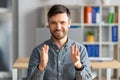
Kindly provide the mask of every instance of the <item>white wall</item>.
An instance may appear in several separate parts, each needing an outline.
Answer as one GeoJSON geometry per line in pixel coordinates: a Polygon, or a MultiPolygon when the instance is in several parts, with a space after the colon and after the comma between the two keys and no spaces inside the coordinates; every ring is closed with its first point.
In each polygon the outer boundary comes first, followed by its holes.
{"type": "Polygon", "coordinates": [[[38,22],[37,18],[38,19],[37,15],[38,16],[37,12],[37,8],[41,6],[40,3],[40,1],[38,0],[19,0],[18,3],[18,18],[19,16],[18,20],[19,24],[19,29],[18,27],[19,32],[18,37],[19,35],[18,39],[19,37],[19,51],[18,49],[19,55],[18,53],[19,57],[29,56],[30,55],[35,44],[35,29],[38,25],[39,20],[38,22]]]}

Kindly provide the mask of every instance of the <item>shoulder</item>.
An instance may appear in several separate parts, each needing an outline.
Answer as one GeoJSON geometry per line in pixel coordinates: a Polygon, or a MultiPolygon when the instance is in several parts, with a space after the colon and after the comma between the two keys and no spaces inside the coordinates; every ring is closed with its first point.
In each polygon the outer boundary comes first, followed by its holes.
{"type": "Polygon", "coordinates": [[[73,40],[71,40],[71,45],[77,45],[78,48],[81,53],[84,52],[86,52],[86,48],[85,45],[77,41],[73,40]]]}
{"type": "Polygon", "coordinates": [[[44,41],[41,43],[35,46],[34,49],[41,49],[41,48],[44,44],[49,45],[50,43],[50,39],[45,41],[44,41]]]}
{"type": "Polygon", "coordinates": [[[77,45],[79,49],[80,48],[85,48],[85,46],[81,43],[77,41],[73,40],[71,40],[72,45],[77,45]]]}

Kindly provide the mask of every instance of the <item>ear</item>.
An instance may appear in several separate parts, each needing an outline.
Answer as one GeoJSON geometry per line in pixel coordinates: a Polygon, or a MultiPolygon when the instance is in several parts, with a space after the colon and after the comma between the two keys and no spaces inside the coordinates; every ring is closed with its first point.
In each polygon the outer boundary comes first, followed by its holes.
{"type": "Polygon", "coordinates": [[[47,22],[47,28],[49,28],[49,22],[47,22]]]}
{"type": "Polygon", "coordinates": [[[68,25],[69,29],[71,25],[71,21],[73,20],[69,19],[68,25]]]}

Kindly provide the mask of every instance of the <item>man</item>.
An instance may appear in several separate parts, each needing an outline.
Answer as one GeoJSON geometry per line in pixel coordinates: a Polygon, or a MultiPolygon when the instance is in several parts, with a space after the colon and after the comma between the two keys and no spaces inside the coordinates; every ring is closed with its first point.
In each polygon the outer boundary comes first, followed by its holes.
{"type": "Polygon", "coordinates": [[[36,47],[34,49],[32,53],[30,58],[28,71],[28,75],[27,79],[30,80],[91,80],[91,71],[90,69],[88,57],[86,49],[83,45],[75,41],[70,39],[67,34],[68,34],[69,29],[71,22],[70,12],[68,8],[62,5],[55,5],[51,7],[48,13],[48,23],[51,35],[51,39],[45,41],[36,47]]]}

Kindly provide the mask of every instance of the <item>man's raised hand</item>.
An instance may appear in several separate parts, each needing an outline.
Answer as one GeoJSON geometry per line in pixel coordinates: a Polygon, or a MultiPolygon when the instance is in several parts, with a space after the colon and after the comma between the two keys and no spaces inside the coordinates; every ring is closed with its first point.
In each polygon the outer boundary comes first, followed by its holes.
{"type": "Polygon", "coordinates": [[[41,50],[40,55],[40,60],[41,58],[39,66],[39,70],[42,71],[46,68],[48,61],[48,56],[49,46],[45,44],[44,44],[41,50]]]}

